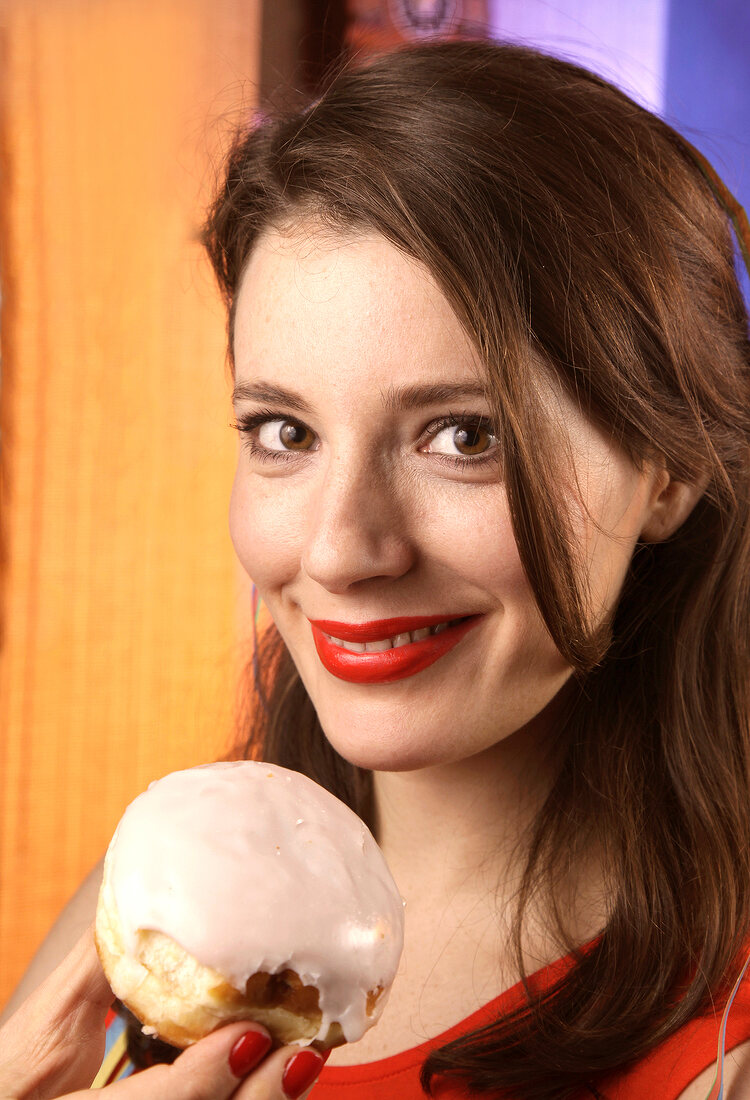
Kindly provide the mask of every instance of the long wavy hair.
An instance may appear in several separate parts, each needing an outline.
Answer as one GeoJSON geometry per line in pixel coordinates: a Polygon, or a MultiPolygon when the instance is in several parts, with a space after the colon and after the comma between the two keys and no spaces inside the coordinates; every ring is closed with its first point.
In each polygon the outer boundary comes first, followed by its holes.
{"type": "MultiPolygon", "coordinates": [[[[554,902],[557,873],[596,836],[603,846],[608,880],[608,913],[602,934],[552,989],[528,996],[520,1009],[429,1054],[421,1075],[426,1091],[436,1073],[459,1076],[473,1091],[506,1088],[523,1100],[559,1100],[606,1087],[607,1075],[640,1057],[721,995],[750,926],[749,523],[750,360],[746,312],[736,279],[731,226],[691,147],[677,132],[603,80],[569,63],[516,46],[463,42],[407,48],[339,72],[320,98],[238,134],[205,226],[204,240],[228,306],[230,353],[237,286],[253,246],[264,229],[313,217],[336,231],[374,230],[431,271],[481,355],[499,429],[508,498],[521,559],[548,630],[581,686],[565,722],[562,764],[534,825],[515,922],[515,943],[522,976],[521,931],[531,896],[544,897],[560,942],[575,950],[554,902]],[[592,627],[553,444],[533,386],[540,356],[585,411],[637,465],[658,455],[675,479],[707,485],[699,502],[677,533],[660,545],[638,544],[615,614],[605,627],[592,627]]],[[[375,827],[371,777],[334,753],[278,634],[271,629],[261,642],[262,699],[253,697],[242,727],[246,751],[300,769],[328,787],[375,827]]]]}

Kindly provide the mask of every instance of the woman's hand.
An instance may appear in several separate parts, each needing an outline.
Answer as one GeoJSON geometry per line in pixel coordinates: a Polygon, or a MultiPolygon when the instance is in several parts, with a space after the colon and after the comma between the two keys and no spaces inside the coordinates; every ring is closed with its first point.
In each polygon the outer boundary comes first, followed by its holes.
{"type": "MultiPolygon", "coordinates": [[[[113,998],[97,957],[90,928],[60,965],[0,1029],[0,1100],[55,1100],[60,1097],[83,1099],[100,1066],[104,1052],[106,1015],[113,998]]],[[[158,1065],[100,1090],[105,1100],[227,1100],[282,1100],[302,1097],[313,1084],[323,1066],[323,1058],[312,1050],[285,1047],[266,1057],[271,1044],[267,1031],[255,1024],[235,1023],[221,1028],[182,1053],[172,1065],[158,1065]]]]}

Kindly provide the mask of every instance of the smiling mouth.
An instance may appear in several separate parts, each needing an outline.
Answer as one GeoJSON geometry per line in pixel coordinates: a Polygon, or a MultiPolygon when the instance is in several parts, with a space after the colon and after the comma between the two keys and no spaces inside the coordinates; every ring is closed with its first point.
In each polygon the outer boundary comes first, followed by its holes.
{"type": "Polygon", "coordinates": [[[311,621],[314,643],[321,662],[334,677],[356,683],[388,683],[414,675],[430,666],[453,649],[461,640],[485,616],[471,615],[445,619],[436,616],[405,619],[393,619],[361,624],[345,624],[328,621],[311,621]]]}
{"type": "Polygon", "coordinates": [[[389,637],[370,641],[362,641],[342,639],[330,634],[326,635],[332,643],[350,652],[359,653],[379,653],[398,648],[421,641],[428,637],[438,635],[452,626],[465,622],[468,616],[453,620],[446,620],[431,626],[426,626],[410,631],[401,632],[389,637]]]}

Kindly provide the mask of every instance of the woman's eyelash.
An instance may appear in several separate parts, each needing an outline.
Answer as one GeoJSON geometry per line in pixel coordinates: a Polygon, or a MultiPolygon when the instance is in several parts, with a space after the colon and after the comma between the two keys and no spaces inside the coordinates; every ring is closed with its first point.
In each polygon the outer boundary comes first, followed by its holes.
{"type": "MultiPolygon", "coordinates": [[[[449,412],[444,416],[430,423],[425,430],[431,440],[443,430],[451,427],[472,429],[476,431],[486,431],[497,440],[497,433],[494,423],[489,417],[470,413],[459,413],[449,412]]],[[[497,448],[492,448],[487,451],[473,456],[441,454],[434,456],[458,469],[476,468],[483,465],[497,462],[497,448]]]]}
{"type": "Polygon", "coordinates": [[[489,417],[468,413],[463,414],[450,412],[433,421],[427,426],[426,430],[431,436],[449,427],[465,427],[488,431],[495,436],[494,424],[489,417]]]}
{"type": "Polygon", "coordinates": [[[240,433],[243,447],[254,457],[262,461],[283,462],[294,460],[301,453],[288,450],[272,450],[262,446],[257,441],[254,434],[259,427],[266,423],[274,421],[297,424],[306,427],[302,422],[275,410],[268,409],[240,415],[230,426],[240,433]]]}
{"type": "MultiPolygon", "coordinates": [[[[280,449],[272,450],[258,444],[255,433],[263,424],[274,421],[295,424],[309,430],[303,422],[276,410],[267,409],[241,415],[230,425],[242,435],[243,445],[251,455],[262,461],[285,462],[295,459],[306,452],[280,449]]],[[[450,412],[428,424],[422,434],[431,439],[447,428],[456,427],[463,427],[496,435],[493,423],[487,416],[478,416],[474,413],[456,413],[450,412]]],[[[488,453],[482,453],[472,456],[454,455],[435,453],[434,457],[456,468],[465,469],[496,461],[495,449],[490,449],[488,453]]]]}

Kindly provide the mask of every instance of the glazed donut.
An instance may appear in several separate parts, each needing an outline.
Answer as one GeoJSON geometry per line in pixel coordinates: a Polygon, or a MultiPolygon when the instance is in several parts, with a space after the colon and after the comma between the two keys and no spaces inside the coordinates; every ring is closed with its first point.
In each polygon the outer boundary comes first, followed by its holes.
{"type": "Polygon", "coordinates": [[[275,765],[245,761],[213,764],[176,772],[154,783],[128,806],[117,828],[106,855],[95,924],[96,947],[114,994],[138,1017],[147,1033],[184,1048],[225,1022],[248,1018],[265,1026],[277,1045],[296,1042],[324,1049],[359,1038],[378,1019],[397,969],[403,942],[403,903],[378,846],[364,823],[343,803],[306,776],[275,765]]]}

